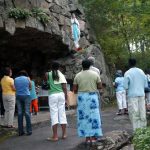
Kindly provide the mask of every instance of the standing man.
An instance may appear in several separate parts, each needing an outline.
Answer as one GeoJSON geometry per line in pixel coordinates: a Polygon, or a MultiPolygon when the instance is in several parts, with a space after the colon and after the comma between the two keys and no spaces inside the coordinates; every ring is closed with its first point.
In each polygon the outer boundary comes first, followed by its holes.
{"type": "Polygon", "coordinates": [[[132,58],[130,58],[128,62],[129,64],[130,69],[129,70],[125,72],[124,79],[124,86],[127,91],[128,101],[128,105],[129,117],[131,121],[133,128],[134,132],[137,128],[141,128],[146,127],[147,123],[146,118],[145,99],[145,97],[144,88],[147,87],[147,82],[146,77],[143,71],[140,69],[136,67],[136,60],[132,58]]]}
{"type": "Polygon", "coordinates": [[[90,70],[90,66],[91,64],[89,60],[83,60],[82,62],[82,66],[83,70],[76,75],[74,81],[74,87],[73,85],[74,92],[78,94],[77,99],[77,120],[78,124],[77,128],[79,137],[84,137],[86,138],[86,142],[87,144],[96,142],[96,138],[102,136],[101,119],[99,109],[98,90],[102,88],[100,77],[96,72],[90,70]]]}

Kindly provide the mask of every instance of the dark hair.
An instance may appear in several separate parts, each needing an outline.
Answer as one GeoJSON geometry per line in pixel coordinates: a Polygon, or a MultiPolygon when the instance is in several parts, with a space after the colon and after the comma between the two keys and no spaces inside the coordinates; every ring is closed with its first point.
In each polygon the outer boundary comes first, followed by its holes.
{"type": "Polygon", "coordinates": [[[91,64],[90,60],[86,59],[82,61],[82,66],[83,70],[86,70],[90,68],[91,64]]]}
{"type": "Polygon", "coordinates": [[[54,80],[58,81],[59,79],[58,71],[57,70],[59,69],[60,65],[58,62],[52,62],[52,76],[53,80],[54,80]]]}
{"type": "Polygon", "coordinates": [[[28,77],[28,72],[27,74],[26,70],[22,70],[17,74],[20,76],[24,76],[28,77]]]}
{"type": "Polygon", "coordinates": [[[128,61],[130,67],[134,67],[136,64],[136,59],[132,58],[131,57],[128,61]]]}
{"type": "Polygon", "coordinates": [[[10,74],[11,68],[9,67],[5,67],[4,70],[4,75],[9,76],[10,74]]]}

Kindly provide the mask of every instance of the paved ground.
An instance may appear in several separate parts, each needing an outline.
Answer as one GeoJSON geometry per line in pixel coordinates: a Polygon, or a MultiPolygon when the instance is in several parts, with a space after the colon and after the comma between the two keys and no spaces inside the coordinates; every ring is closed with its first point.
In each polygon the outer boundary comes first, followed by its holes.
{"type": "MultiPolygon", "coordinates": [[[[68,138],[65,140],[60,139],[58,142],[51,142],[46,140],[47,137],[51,136],[52,133],[49,124],[49,112],[45,111],[39,113],[38,116],[33,116],[32,118],[32,122],[34,122],[38,123],[41,119],[43,123],[36,125],[33,130],[33,134],[30,136],[21,136],[23,137],[14,136],[0,143],[0,150],[40,150],[44,149],[53,150],[69,150],[74,148],[85,139],[79,138],[78,137],[76,131],[76,116],[75,111],[68,111],[68,117],[67,115],[68,121],[68,129],[67,127],[68,133],[68,138]]],[[[102,112],[102,122],[103,132],[105,133],[109,131],[116,130],[126,130],[130,133],[132,133],[132,130],[131,125],[129,121],[128,116],[117,116],[115,115],[116,111],[115,109],[110,108],[103,111],[102,112]]],[[[59,127],[59,137],[61,137],[61,131],[59,127]]]]}

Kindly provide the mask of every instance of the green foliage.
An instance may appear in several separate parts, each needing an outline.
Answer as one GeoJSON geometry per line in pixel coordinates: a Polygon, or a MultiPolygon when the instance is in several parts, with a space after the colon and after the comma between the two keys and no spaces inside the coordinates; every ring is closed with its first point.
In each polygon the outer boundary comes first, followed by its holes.
{"type": "Polygon", "coordinates": [[[136,130],[133,140],[133,143],[135,147],[136,150],[149,150],[150,148],[150,127],[147,128],[139,129],[136,130]]]}
{"type": "Polygon", "coordinates": [[[28,17],[32,15],[31,12],[28,11],[30,10],[18,8],[11,8],[8,13],[9,18],[13,18],[17,20],[24,20],[28,18],[28,17]]]}
{"type": "Polygon", "coordinates": [[[35,7],[36,8],[34,8],[30,11],[26,9],[18,8],[11,8],[8,13],[9,18],[13,18],[17,20],[24,20],[28,18],[29,16],[33,16],[34,17],[38,20],[44,25],[48,25],[47,24],[50,20],[50,18],[43,9],[35,7]]]}
{"type": "Polygon", "coordinates": [[[36,7],[31,10],[34,17],[38,18],[36,19],[38,20],[45,25],[48,25],[46,24],[50,21],[50,17],[46,14],[47,13],[40,8],[36,7]]]}
{"type": "Polygon", "coordinates": [[[148,66],[150,69],[150,59],[149,55],[150,49],[150,0],[106,0],[108,1],[100,0],[80,0],[80,3],[84,6],[86,15],[93,29],[105,55],[106,60],[109,65],[110,63],[110,70],[114,65],[116,69],[126,70],[127,66],[127,61],[129,57],[136,57],[139,63],[138,65],[144,69],[148,66]]]}

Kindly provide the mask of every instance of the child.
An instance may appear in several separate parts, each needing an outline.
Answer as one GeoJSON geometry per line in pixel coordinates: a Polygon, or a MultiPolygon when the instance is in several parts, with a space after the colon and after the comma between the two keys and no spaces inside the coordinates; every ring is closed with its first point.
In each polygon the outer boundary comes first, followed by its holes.
{"type": "Polygon", "coordinates": [[[37,115],[38,109],[38,101],[36,93],[35,84],[36,83],[32,80],[31,79],[31,84],[30,97],[31,102],[30,109],[31,115],[33,113],[32,106],[34,109],[34,115],[37,115]]]}

